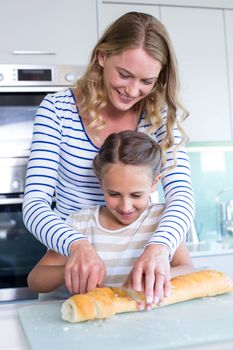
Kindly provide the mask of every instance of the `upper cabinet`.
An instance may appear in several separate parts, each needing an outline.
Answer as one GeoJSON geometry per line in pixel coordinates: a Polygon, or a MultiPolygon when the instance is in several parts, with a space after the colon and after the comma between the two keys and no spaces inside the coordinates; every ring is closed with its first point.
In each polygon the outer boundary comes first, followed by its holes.
{"type": "Polygon", "coordinates": [[[232,139],[232,134],[230,118],[229,90],[228,79],[228,72],[226,48],[224,28],[224,21],[223,10],[213,9],[193,8],[171,7],[161,7],[161,20],[168,30],[174,44],[178,60],[181,82],[181,95],[190,115],[184,125],[191,142],[192,141],[228,141],[232,139]]]}
{"type": "Polygon", "coordinates": [[[122,1],[106,1],[98,0],[99,28],[99,36],[108,24],[124,13],[131,11],[140,11],[152,14],[161,20],[168,30],[173,42],[178,60],[181,83],[181,94],[183,102],[190,113],[189,117],[184,123],[184,127],[191,141],[233,141],[233,136],[232,124],[233,120],[232,112],[233,108],[233,42],[232,38],[233,28],[233,9],[224,10],[219,7],[226,6],[230,2],[222,1],[204,1],[160,0],[148,0],[145,5],[140,0],[122,1]],[[208,4],[213,8],[207,8],[208,4]]]}
{"type": "Polygon", "coordinates": [[[1,6],[1,12],[0,31],[2,36],[0,51],[0,63],[10,63],[69,64],[86,64],[90,56],[90,52],[95,44],[97,39],[97,17],[96,0],[87,0],[83,1],[71,0],[62,1],[52,0],[47,1],[45,0],[36,1],[28,0],[7,0],[1,6]]]}
{"type": "Polygon", "coordinates": [[[92,50],[105,28],[117,18],[128,11],[137,11],[149,13],[160,19],[167,28],[174,44],[178,61],[181,80],[181,95],[184,103],[190,114],[184,126],[191,141],[233,141],[233,42],[232,38],[233,28],[233,4],[228,0],[148,0],[144,2],[140,0],[87,0],[83,1],[73,0],[62,1],[52,0],[33,1],[29,0],[7,0],[1,7],[0,31],[2,35],[0,51],[0,63],[51,64],[70,64],[87,65],[92,50]]]}
{"type": "Polygon", "coordinates": [[[159,6],[155,6],[145,5],[142,2],[138,4],[134,2],[125,4],[123,3],[113,3],[106,1],[100,1],[98,2],[98,6],[99,22],[98,20],[99,28],[99,35],[100,37],[102,33],[106,28],[106,27],[119,17],[128,12],[133,11],[144,12],[152,15],[158,18],[159,16],[159,6]]]}
{"type": "Polygon", "coordinates": [[[225,10],[224,12],[225,16],[226,30],[226,40],[227,46],[228,60],[227,65],[228,63],[229,84],[230,98],[230,102],[232,117],[231,124],[232,122],[232,130],[233,128],[233,10],[225,10]]]}

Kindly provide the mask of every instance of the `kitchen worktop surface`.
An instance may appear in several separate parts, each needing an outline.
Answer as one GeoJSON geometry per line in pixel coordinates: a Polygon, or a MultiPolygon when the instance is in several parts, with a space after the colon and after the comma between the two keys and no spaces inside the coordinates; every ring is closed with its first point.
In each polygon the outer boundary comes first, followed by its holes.
{"type": "Polygon", "coordinates": [[[205,256],[218,255],[233,254],[233,239],[228,239],[230,240],[225,240],[221,242],[213,241],[215,240],[204,241],[200,241],[197,243],[187,243],[188,248],[190,253],[192,257],[205,256]]]}
{"type": "MultiPolygon", "coordinates": [[[[0,327],[1,331],[0,344],[0,349],[9,350],[30,350],[27,339],[20,321],[19,317],[19,313],[23,310],[23,314],[27,313],[27,309],[34,305],[35,309],[41,310],[46,309],[48,304],[48,309],[52,310],[54,304],[54,307],[57,302],[40,302],[36,300],[32,301],[9,302],[5,302],[0,303],[0,327]]],[[[208,345],[190,346],[187,348],[182,347],[183,350],[193,349],[194,350],[228,350],[233,349],[233,341],[227,341],[229,342],[213,343],[208,345]]],[[[66,349],[59,344],[57,336],[53,337],[55,346],[57,350],[64,350],[66,349]],[[56,345],[56,341],[58,342],[56,345]]],[[[132,317],[132,315],[121,315],[123,321],[128,317],[132,317]]],[[[100,332],[104,332],[104,321],[99,329],[100,332]]],[[[65,328],[69,328],[70,325],[69,322],[65,328]]],[[[136,318],[141,317],[138,312],[136,318]]],[[[107,320],[107,326],[109,326],[109,320],[107,320]]],[[[150,316],[146,314],[146,319],[150,316]]],[[[41,335],[43,337],[43,329],[41,335]]],[[[29,318],[32,317],[29,313],[29,318]]],[[[144,349],[143,344],[141,349],[144,349]]],[[[48,337],[50,336],[48,333],[48,337]]]]}
{"type": "MultiPolygon", "coordinates": [[[[45,301],[40,301],[36,300],[30,300],[6,302],[0,302],[0,349],[5,350],[31,350],[28,344],[26,335],[19,317],[20,310],[28,306],[42,306],[42,308],[46,309],[46,303],[48,304],[48,308],[51,307],[51,302],[45,301]]],[[[205,242],[202,241],[196,244],[189,244],[188,246],[192,256],[195,257],[212,255],[233,254],[233,240],[222,243],[213,242],[209,241],[205,242]]],[[[194,350],[233,350],[233,341],[227,341],[229,342],[214,343],[206,345],[190,346],[187,349],[182,347],[183,350],[193,349],[194,350]]],[[[63,350],[63,347],[59,347],[59,343],[56,350],[63,350]]],[[[56,336],[55,341],[56,343],[56,336]]]]}

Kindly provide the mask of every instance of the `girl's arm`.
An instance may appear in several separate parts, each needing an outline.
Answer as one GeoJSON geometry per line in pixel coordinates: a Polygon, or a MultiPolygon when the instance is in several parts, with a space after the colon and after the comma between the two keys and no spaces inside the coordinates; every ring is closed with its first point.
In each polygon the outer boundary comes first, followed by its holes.
{"type": "Polygon", "coordinates": [[[67,258],[51,250],[49,250],[41,259],[29,274],[27,280],[29,288],[34,291],[39,293],[43,293],[50,292],[65,284],[64,275],[64,271],[67,258]]]}
{"type": "Polygon", "coordinates": [[[193,271],[194,269],[193,263],[185,242],[183,241],[177,249],[175,253],[171,262],[171,267],[170,274],[171,278],[172,278],[178,275],[187,274],[193,271]]]}

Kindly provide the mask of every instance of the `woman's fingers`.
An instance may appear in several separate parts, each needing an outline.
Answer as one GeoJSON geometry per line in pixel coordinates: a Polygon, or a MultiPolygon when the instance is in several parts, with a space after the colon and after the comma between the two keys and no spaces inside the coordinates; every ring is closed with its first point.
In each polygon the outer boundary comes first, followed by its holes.
{"type": "Polygon", "coordinates": [[[153,303],[160,304],[163,300],[163,298],[169,294],[170,286],[170,267],[168,255],[168,251],[166,247],[159,245],[151,245],[146,248],[141,256],[136,260],[134,265],[128,277],[127,282],[128,285],[131,285],[134,290],[144,291],[146,298],[146,309],[150,309],[153,303]]]}
{"type": "Polygon", "coordinates": [[[95,288],[103,285],[103,281],[105,276],[105,268],[100,265],[95,265],[91,271],[90,269],[89,276],[87,282],[86,291],[88,292],[95,288]]]}
{"type": "Polygon", "coordinates": [[[72,283],[72,279],[71,274],[68,268],[67,269],[67,264],[65,268],[65,273],[64,277],[65,279],[65,283],[66,287],[70,294],[71,292],[71,295],[73,290],[72,283]]]}
{"type": "Polygon", "coordinates": [[[164,284],[164,297],[170,296],[169,295],[171,290],[171,286],[170,279],[171,281],[170,272],[168,276],[166,276],[164,284]]]}
{"type": "Polygon", "coordinates": [[[103,262],[96,252],[93,246],[87,241],[77,242],[76,241],[74,246],[72,245],[71,253],[67,261],[65,269],[65,283],[67,288],[71,294],[85,293],[96,287],[103,282],[105,275],[105,267],[103,262]]]}
{"type": "Polygon", "coordinates": [[[145,274],[145,293],[146,299],[147,309],[150,309],[153,301],[154,291],[155,277],[154,275],[153,264],[152,264],[146,269],[145,274]]]}
{"type": "Polygon", "coordinates": [[[76,264],[74,259],[70,257],[67,262],[65,268],[65,283],[66,287],[71,294],[74,294],[79,293],[80,289],[79,272],[78,261],[76,264]]]}
{"type": "Polygon", "coordinates": [[[141,265],[140,267],[140,263],[133,268],[131,275],[131,280],[130,284],[132,285],[132,289],[136,291],[142,291],[144,290],[143,279],[143,270],[141,265]]]}
{"type": "Polygon", "coordinates": [[[156,304],[158,304],[162,302],[164,298],[165,292],[165,283],[167,279],[166,274],[160,271],[155,273],[154,293],[154,298],[153,302],[156,304]]]}
{"type": "MultiPolygon", "coordinates": [[[[79,289],[78,293],[85,293],[89,290],[87,290],[88,283],[88,279],[91,279],[92,277],[92,272],[89,265],[85,264],[87,265],[83,265],[85,266],[80,265],[79,270],[79,289]]],[[[75,286],[75,285],[76,284],[72,285],[75,286]]]]}

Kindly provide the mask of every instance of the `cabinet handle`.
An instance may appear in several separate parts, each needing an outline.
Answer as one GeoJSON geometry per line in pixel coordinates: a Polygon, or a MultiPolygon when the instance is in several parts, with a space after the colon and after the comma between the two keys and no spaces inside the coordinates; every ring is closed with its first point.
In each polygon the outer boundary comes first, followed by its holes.
{"type": "Polygon", "coordinates": [[[15,198],[0,198],[0,205],[4,205],[17,204],[22,204],[23,202],[23,197],[19,197],[15,198]]]}
{"type": "MultiPolygon", "coordinates": [[[[0,198],[0,206],[3,205],[19,204],[22,204],[23,202],[23,197],[18,197],[14,198],[0,198]]],[[[56,197],[52,197],[52,203],[55,204],[56,202],[56,197]]]]}
{"type": "Polygon", "coordinates": [[[51,51],[44,51],[28,50],[15,50],[11,53],[14,55],[56,55],[56,53],[51,51]]]}

